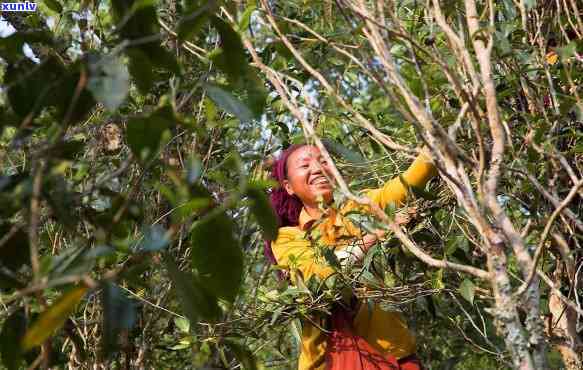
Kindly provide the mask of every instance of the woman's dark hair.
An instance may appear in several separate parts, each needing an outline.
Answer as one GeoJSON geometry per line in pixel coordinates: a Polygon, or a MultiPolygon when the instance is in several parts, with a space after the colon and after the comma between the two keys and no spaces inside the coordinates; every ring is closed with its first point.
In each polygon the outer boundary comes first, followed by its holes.
{"type": "MultiPolygon", "coordinates": [[[[271,190],[269,197],[273,208],[277,217],[278,227],[293,226],[297,226],[299,222],[299,216],[304,204],[296,195],[289,195],[283,185],[283,181],[287,178],[287,160],[292,153],[307,144],[294,144],[284,150],[278,158],[273,162],[271,173],[272,178],[278,182],[279,186],[271,190]]],[[[273,264],[278,264],[272,250],[270,240],[265,240],[264,253],[266,258],[273,264]]]]}

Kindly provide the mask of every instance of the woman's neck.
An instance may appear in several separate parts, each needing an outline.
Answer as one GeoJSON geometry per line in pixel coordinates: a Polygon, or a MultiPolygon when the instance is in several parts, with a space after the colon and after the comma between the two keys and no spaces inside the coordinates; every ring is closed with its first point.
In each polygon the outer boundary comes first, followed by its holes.
{"type": "Polygon", "coordinates": [[[322,207],[322,206],[326,209],[332,206],[333,202],[332,194],[330,194],[324,198],[324,204],[321,203],[322,199],[320,198],[318,202],[309,203],[303,202],[303,207],[312,219],[320,219],[326,211],[322,207]]]}
{"type": "Polygon", "coordinates": [[[319,208],[318,204],[311,205],[307,204],[304,204],[304,208],[310,217],[314,219],[318,219],[321,217],[323,213],[321,209],[319,208]]]}

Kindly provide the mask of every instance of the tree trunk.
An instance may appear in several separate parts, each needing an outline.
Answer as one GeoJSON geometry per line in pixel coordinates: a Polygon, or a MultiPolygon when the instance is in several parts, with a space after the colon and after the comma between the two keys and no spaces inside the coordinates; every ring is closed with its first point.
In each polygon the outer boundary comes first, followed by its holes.
{"type": "Polygon", "coordinates": [[[527,337],[526,332],[518,316],[517,302],[512,296],[512,290],[507,270],[507,260],[504,250],[504,243],[499,235],[492,233],[489,239],[490,251],[488,254],[488,268],[492,275],[491,282],[496,302],[494,312],[497,322],[498,329],[505,342],[506,346],[512,353],[512,360],[515,368],[521,370],[534,370],[535,368],[532,356],[529,350],[529,341],[527,337]]]}
{"type": "MultiPolygon", "coordinates": [[[[577,313],[571,308],[565,305],[555,293],[551,291],[549,301],[549,309],[551,313],[551,318],[547,324],[547,329],[554,345],[561,355],[564,363],[567,370],[579,370],[583,369],[583,344],[578,337],[576,329],[577,323],[577,313]]],[[[561,287],[561,280],[564,270],[570,271],[570,268],[563,268],[568,262],[558,264],[554,276],[555,283],[557,287],[561,287]]]]}

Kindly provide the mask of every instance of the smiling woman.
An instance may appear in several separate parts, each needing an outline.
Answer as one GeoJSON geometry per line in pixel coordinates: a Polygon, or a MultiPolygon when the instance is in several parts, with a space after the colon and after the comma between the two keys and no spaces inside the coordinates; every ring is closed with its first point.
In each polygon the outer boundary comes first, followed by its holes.
{"type": "MultiPolygon", "coordinates": [[[[305,280],[315,275],[323,279],[334,273],[334,269],[316,256],[315,248],[308,239],[308,233],[314,228],[319,229],[321,243],[333,249],[341,263],[347,260],[357,263],[384,233],[380,231],[374,234],[365,234],[347,219],[347,213],[359,208],[357,204],[349,202],[338,209],[333,208],[333,187],[331,183],[330,165],[323,157],[317,147],[309,145],[294,145],[287,149],[273,165],[272,175],[281,186],[272,190],[271,201],[278,218],[279,230],[277,240],[266,243],[266,255],[272,262],[302,275],[305,280]]],[[[350,312],[343,309],[334,309],[331,321],[331,334],[326,334],[319,328],[326,327],[326,317],[319,317],[303,323],[301,352],[299,362],[299,370],[310,369],[405,369],[412,370],[421,368],[415,354],[415,338],[409,331],[402,317],[398,313],[385,311],[375,306],[372,310],[356,302],[350,312]]],[[[386,183],[383,187],[365,192],[371,200],[383,209],[389,204],[399,205],[406,199],[409,186],[423,186],[436,172],[428,158],[422,153],[402,175],[386,183]]]]}
{"type": "Polygon", "coordinates": [[[317,147],[304,145],[291,153],[287,159],[286,170],[287,168],[287,177],[283,181],[283,185],[285,189],[290,196],[297,196],[302,202],[305,208],[310,214],[314,214],[318,212],[318,203],[320,198],[327,203],[332,199],[332,192],[333,188],[329,180],[331,176],[329,170],[329,164],[323,157],[317,147]]]}

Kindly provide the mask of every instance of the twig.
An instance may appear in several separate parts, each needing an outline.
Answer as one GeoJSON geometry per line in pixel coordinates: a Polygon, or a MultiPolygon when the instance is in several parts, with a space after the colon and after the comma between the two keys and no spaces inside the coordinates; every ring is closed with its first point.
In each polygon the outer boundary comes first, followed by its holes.
{"type": "Polygon", "coordinates": [[[161,310],[170,314],[176,317],[184,319],[188,319],[184,316],[179,314],[159,305],[152,302],[151,302],[130,290],[120,285],[118,285],[119,287],[127,292],[139,300],[157,309],[161,310]]]}
{"type": "Polygon", "coordinates": [[[33,279],[36,283],[40,278],[39,248],[38,243],[39,239],[38,234],[40,211],[40,199],[42,188],[42,182],[46,163],[43,159],[37,163],[37,167],[33,179],[33,183],[32,194],[30,204],[30,211],[29,232],[28,230],[31,265],[33,273],[33,279]]]}
{"type": "MultiPolygon", "coordinates": [[[[183,41],[180,45],[186,50],[198,58],[203,61],[208,61],[208,57],[203,56],[208,54],[208,51],[204,49],[189,41],[183,41]]],[[[158,19],[158,22],[163,29],[175,38],[177,39],[178,36],[176,32],[172,31],[172,29],[160,19],[158,19]]]]}
{"type": "Polygon", "coordinates": [[[535,275],[538,262],[543,251],[545,242],[555,219],[568,205],[577,195],[579,188],[583,187],[583,180],[579,180],[572,188],[561,204],[555,210],[551,215],[545,226],[533,258],[532,266],[524,282],[516,292],[514,296],[520,296],[527,290],[535,275]]]}

